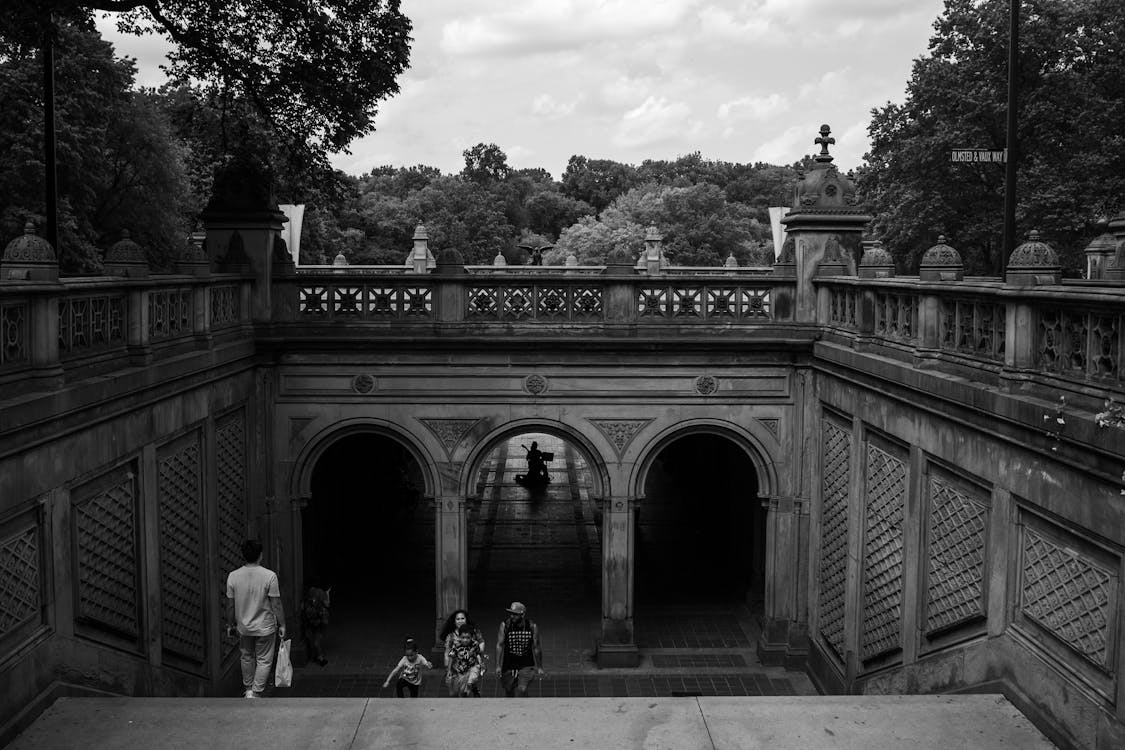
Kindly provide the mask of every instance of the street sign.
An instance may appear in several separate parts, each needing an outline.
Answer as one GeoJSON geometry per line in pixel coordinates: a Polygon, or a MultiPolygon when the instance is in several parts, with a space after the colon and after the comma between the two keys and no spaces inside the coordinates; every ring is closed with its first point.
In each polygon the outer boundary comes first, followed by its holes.
{"type": "Polygon", "coordinates": [[[974,163],[1006,163],[1006,150],[968,149],[955,149],[950,152],[951,162],[974,163]]]}

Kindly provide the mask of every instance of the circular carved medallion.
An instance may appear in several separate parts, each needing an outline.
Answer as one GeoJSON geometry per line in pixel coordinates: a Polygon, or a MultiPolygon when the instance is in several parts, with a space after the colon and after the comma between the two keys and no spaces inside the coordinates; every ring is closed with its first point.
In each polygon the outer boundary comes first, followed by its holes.
{"type": "Polygon", "coordinates": [[[718,390],[718,382],[716,378],[712,376],[706,375],[697,378],[695,382],[695,389],[700,395],[707,396],[712,395],[718,390]]]}
{"type": "Polygon", "coordinates": [[[527,392],[534,396],[540,395],[548,390],[548,382],[546,378],[537,374],[528,375],[524,380],[524,387],[527,392]]]}
{"type": "Polygon", "coordinates": [[[376,383],[375,378],[368,374],[361,374],[355,376],[352,380],[352,387],[357,393],[364,394],[370,393],[375,389],[376,383]]]}

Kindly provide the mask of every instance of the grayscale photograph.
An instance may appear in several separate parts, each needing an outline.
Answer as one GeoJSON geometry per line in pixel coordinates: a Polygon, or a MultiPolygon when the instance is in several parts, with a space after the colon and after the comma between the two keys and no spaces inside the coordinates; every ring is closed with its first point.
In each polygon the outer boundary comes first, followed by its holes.
{"type": "Polygon", "coordinates": [[[383,750],[625,750],[1123,750],[1125,741],[1125,5],[1112,0],[7,0],[0,4],[0,747],[12,750],[383,750]]]}

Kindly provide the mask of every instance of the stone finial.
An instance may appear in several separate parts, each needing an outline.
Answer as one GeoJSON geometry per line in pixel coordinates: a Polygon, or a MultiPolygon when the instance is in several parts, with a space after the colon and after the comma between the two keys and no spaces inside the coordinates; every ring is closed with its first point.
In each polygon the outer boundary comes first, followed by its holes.
{"type": "Polygon", "coordinates": [[[199,276],[206,276],[211,274],[211,264],[204,245],[207,235],[203,232],[193,232],[187,239],[176,262],[176,273],[199,276]]]}
{"type": "Polygon", "coordinates": [[[465,260],[461,252],[454,248],[446,248],[437,252],[436,263],[436,270],[446,275],[460,275],[466,273],[465,266],[465,260]]]}
{"type": "Polygon", "coordinates": [[[348,260],[341,250],[334,258],[332,265],[337,267],[349,265],[348,260]]]}
{"type": "Polygon", "coordinates": [[[416,226],[413,236],[413,248],[407,264],[415,273],[424,273],[436,267],[436,260],[428,246],[429,235],[424,225],[420,223],[416,226]]]}
{"type": "Polygon", "coordinates": [[[1051,247],[1041,240],[1038,230],[1033,230],[1029,233],[1027,241],[1017,247],[1009,258],[1006,274],[1006,283],[1021,286],[1057,284],[1061,281],[1061,270],[1057,253],[1051,247]]]}
{"type": "Polygon", "coordinates": [[[565,261],[565,265],[569,267],[576,267],[578,264],[578,260],[576,255],[572,252],[566,256],[565,261]]]}
{"type": "Polygon", "coordinates": [[[724,262],[724,267],[729,268],[734,268],[738,267],[738,263],[732,250],[724,262]]]}
{"type": "Polygon", "coordinates": [[[1116,245],[1114,252],[1106,262],[1106,266],[1103,274],[1103,278],[1112,279],[1119,282],[1125,281],[1125,211],[1109,219],[1107,223],[1107,228],[1114,238],[1116,245]]]}
{"type": "Polygon", "coordinates": [[[829,124],[822,124],[819,131],[820,135],[814,139],[814,144],[821,145],[821,152],[813,158],[819,163],[831,163],[833,159],[828,150],[828,146],[836,143],[835,138],[830,136],[831,130],[829,124]]]}
{"type": "Polygon", "coordinates": [[[939,235],[937,243],[925,251],[921,259],[919,267],[919,278],[923,281],[958,281],[964,279],[964,268],[961,256],[957,250],[948,244],[945,235],[939,235]]]}
{"type": "Polygon", "coordinates": [[[148,278],[150,271],[146,251],[137,243],[131,239],[128,229],[121,229],[120,239],[108,249],[104,262],[105,274],[113,276],[122,276],[130,278],[148,278]]]}
{"type": "Polygon", "coordinates": [[[638,259],[637,268],[646,270],[650,274],[659,273],[665,263],[662,245],[663,237],[656,226],[648,226],[644,239],[645,249],[642,260],[638,259]]]}
{"type": "Polygon", "coordinates": [[[502,253],[498,252],[496,256],[494,257],[493,262],[494,267],[507,267],[507,262],[502,253]]]}
{"type": "Polygon", "coordinates": [[[863,250],[858,269],[858,276],[862,278],[886,278],[895,276],[895,268],[894,261],[891,255],[883,246],[880,240],[862,240],[861,245],[863,250]]]}
{"type": "Polygon", "coordinates": [[[54,281],[58,279],[58,263],[53,249],[47,240],[35,234],[34,224],[29,220],[25,225],[23,234],[9,242],[0,258],[0,280],[25,281],[54,281]]]}

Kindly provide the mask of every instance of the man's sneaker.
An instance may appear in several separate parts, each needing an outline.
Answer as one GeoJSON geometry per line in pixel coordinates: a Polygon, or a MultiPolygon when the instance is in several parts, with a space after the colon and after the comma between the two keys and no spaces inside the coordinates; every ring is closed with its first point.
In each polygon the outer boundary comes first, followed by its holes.
{"type": "Polygon", "coordinates": [[[247,689],[244,693],[244,698],[248,698],[248,699],[257,697],[254,693],[252,689],[247,689]]]}

